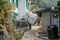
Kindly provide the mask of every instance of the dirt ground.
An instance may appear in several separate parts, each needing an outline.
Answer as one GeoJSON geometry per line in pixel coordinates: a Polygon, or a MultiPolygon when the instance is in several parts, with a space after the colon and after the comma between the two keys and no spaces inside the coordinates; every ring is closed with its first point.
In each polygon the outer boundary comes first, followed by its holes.
{"type": "Polygon", "coordinates": [[[40,26],[32,26],[32,29],[25,32],[23,38],[22,36],[22,40],[43,40],[35,36],[35,34],[36,36],[39,31],[40,33],[40,30],[38,30],[42,27],[40,26]]]}

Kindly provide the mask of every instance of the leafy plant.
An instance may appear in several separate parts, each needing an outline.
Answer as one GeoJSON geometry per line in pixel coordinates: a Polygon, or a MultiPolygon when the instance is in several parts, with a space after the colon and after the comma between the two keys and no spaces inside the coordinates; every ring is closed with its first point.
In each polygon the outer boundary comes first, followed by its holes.
{"type": "Polygon", "coordinates": [[[8,0],[0,0],[0,9],[5,10],[9,8],[9,4],[8,0]]]}
{"type": "Polygon", "coordinates": [[[7,13],[6,13],[8,10],[10,6],[8,0],[0,0],[0,21],[3,21],[1,19],[5,20],[6,16],[5,18],[5,13],[7,16],[7,13]]]}
{"type": "Polygon", "coordinates": [[[46,7],[57,6],[57,1],[59,0],[40,0],[39,6],[42,7],[46,7]]]}

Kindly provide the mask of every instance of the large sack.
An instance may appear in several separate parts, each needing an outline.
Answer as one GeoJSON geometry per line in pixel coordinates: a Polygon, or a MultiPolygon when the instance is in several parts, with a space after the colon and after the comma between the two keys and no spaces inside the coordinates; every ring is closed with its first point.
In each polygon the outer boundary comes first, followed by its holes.
{"type": "Polygon", "coordinates": [[[38,17],[37,15],[29,11],[25,12],[28,14],[26,14],[28,17],[28,22],[32,25],[35,23],[38,17]]]}

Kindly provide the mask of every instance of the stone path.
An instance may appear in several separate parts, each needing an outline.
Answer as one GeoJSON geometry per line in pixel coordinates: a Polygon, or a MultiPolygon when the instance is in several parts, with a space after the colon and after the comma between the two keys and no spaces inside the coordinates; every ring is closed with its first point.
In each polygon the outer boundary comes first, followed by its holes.
{"type": "Polygon", "coordinates": [[[22,40],[43,40],[41,39],[40,39],[33,34],[37,33],[38,29],[42,27],[38,26],[32,26],[32,29],[25,32],[23,38],[22,36],[22,40]]]}
{"type": "Polygon", "coordinates": [[[27,30],[22,38],[22,40],[43,40],[38,38],[34,35],[34,31],[30,30],[28,32],[27,30]]]}

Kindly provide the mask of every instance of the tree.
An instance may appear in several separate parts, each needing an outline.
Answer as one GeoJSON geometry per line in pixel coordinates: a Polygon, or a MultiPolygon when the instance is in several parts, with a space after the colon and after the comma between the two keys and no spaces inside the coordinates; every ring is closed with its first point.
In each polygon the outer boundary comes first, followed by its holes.
{"type": "Polygon", "coordinates": [[[39,3],[40,7],[48,7],[57,6],[57,1],[59,0],[40,0],[40,5],[39,3]]]}
{"type": "MultiPolygon", "coordinates": [[[[8,0],[0,0],[0,20],[2,23],[2,19],[4,21],[8,13],[7,11],[9,8],[9,4],[8,0]]],[[[2,24],[4,24],[3,22],[2,24]]]]}

